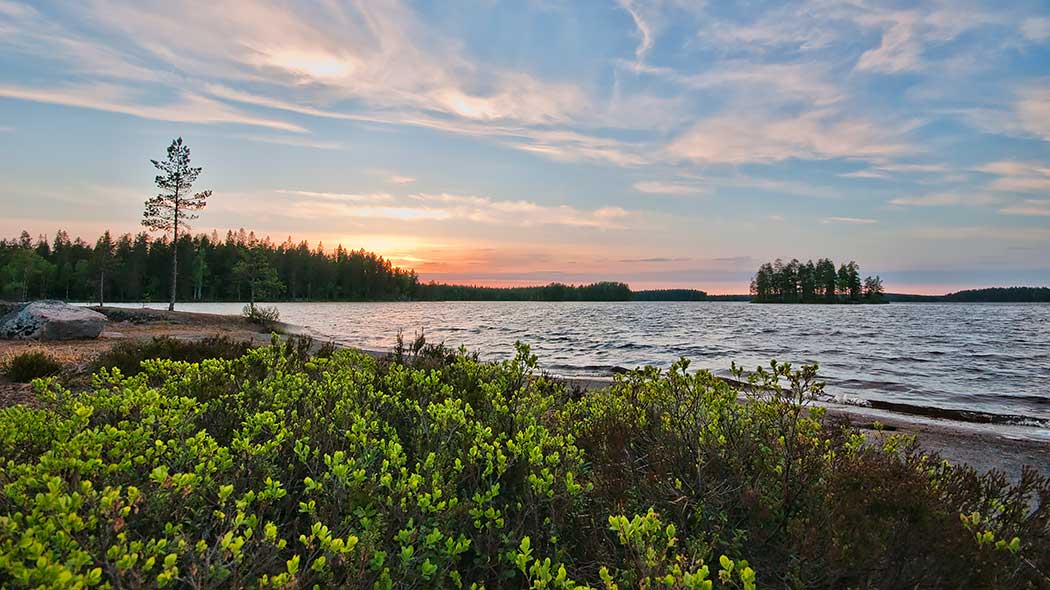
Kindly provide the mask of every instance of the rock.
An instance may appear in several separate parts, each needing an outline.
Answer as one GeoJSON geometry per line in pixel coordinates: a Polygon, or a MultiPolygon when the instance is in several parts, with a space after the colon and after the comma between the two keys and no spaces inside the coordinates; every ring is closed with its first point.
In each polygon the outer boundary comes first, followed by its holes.
{"type": "Polygon", "coordinates": [[[89,309],[71,305],[55,300],[41,300],[22,305],[0,318],[0,338],[5,339],[68,340],[97,338],[102,331],[107,321],[105,316],[89,309]]]}

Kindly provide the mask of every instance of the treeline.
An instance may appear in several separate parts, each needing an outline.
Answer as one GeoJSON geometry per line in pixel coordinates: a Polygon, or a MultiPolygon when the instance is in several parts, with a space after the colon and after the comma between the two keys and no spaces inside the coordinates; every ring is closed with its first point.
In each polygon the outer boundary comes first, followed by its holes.
{"type": "Polygon", "coordinates": [[[795,258],[786,263],[781,259],[760,266],[751,283],[750,289],[752,302],[761,303],[882,303],[884,291],[881,280],[878,276],[861,279],[859,265],[853,261],[836,267],[833,261],[827,258],[821,258],[815,264],[812,260],[802,263],[795,258]]]}
{"type": "Polygon", "coordinates": [[[542,286],[512,287],[488,287],[444,284],[438,283],[422,283],[416,287],[416,300],[435,301],[451,300],[462,301],[630,301],[634,295],[627,284],[620,282],[599,282],[580,286],[553,283],[542,286]]]}
{"type": "Polygon", "coordinates": [[[707,300],[708,296],[706,292],[700,290],[690,289],[656,289],[654,290],[643,290],[633,292],[633,299],[636,301],[703,301],[707,300]]]}
{"type": "MultiPolygon", "coordinates": [[[[178,301],[246,301],[256,296],[275,301],[387,301],[401,300],[526,301],[569,301],[702,300],[704,292],[687,289],[632,292],[626,283],[602,282],[580,286],[555,283],[543,286],[497,288],[421,282],[413,270],[395,267],[381,256],[362,250],[348,250],[341,245],[328,252],[321,243],[312,248],[306,241],[294,242],[291,238],[279,244],[244,230],[181,236],[177,243],[178,271],[176,286],[178,301]]],[[[151,237],[148,233],[127,234],[114,238],[108,230],[93,244],[60,230],[50,241],[45,235],[34,239],[25,231],[16,239],[0,240],[0,300],[60,299],[68,301],[119,302],[164,301],[170,292],[172,245],[168,237],[151,237]]]]}
{"type": "MultiPolygon", "coordinates": [[[[276,271],[278,280],[269,294],[273,299],[294,300],[393,300],[414,298],[420,283],[414,271],[397,268],[381,256],[362,250],[350,251],[339,245],[329,253],[320,243],[312,249],[305,241],[276,243],[241,229],[221,237],[217,233],[180,236],[175,248],[178,259],[177,297],[181,301],[247,301],[254,277],[243,272],[245,260],[266,265],[276,271]]],[[[18,300],[50,298],[72,301],[124,301],[129,302],[165,300],[171,285],[172,243],[166,237],[152,238],[148,233],[126,234],[114,239],[108,230],[93,245],[59,230],[51,241],[42,235],[34,241],[26,231],[17,239],[0,241],[0,298],[18,300]]]]}
{"type": "Polygon", "coordinates": [[[1007,287],[1005,288],[988,288],[967,290],[951,293],[944,296],[944,301],[965,302],[1050,302],[1050,287],[1007,287]]]}

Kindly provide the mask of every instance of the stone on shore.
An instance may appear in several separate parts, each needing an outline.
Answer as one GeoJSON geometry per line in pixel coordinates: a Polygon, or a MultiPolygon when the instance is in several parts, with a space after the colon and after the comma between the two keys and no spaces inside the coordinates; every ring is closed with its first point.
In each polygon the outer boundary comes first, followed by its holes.
{"type": "Polygon", "coordinates": [[[107,319],[104,315],[86,308],[71,305],[55,300],[41,300],[22,305],[0,318],[0,338],[16,340],[39,340],[43,341],[93,339],[99,336],[106,324],[107,319]]]}

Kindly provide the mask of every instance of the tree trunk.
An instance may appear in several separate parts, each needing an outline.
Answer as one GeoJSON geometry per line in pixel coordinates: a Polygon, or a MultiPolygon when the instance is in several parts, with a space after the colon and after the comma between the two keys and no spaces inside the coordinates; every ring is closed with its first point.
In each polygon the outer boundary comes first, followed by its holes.
{"type": "Polygon", "coordinates": [[[105,274],[103,269],[100,273],[99,286],[98,299],[99,303],[99,307],[103,307],[104,303],[104,278],[105,274]]]}
{"type": "Polygon", "coordinates": [[[173,251],[172,266],[171,286],[169,307],[168,311],[174,311],[176,296],[177,266],[178,260],[177,244],[178,238],[178,205],[177,201],[178,197],[176,193],[176,203],[174,207],[173,244],[172,242],[173,251]]]}

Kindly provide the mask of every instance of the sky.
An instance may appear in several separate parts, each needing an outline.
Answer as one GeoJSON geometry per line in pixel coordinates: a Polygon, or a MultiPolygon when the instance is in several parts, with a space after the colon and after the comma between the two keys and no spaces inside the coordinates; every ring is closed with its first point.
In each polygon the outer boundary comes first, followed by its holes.
{"type": "Polygon", "coordinates": [[[156,192],[150,158],[160,158],[173,137],[183,136],[203,171],[196,188],[215,192],[193,230],[248,228],[262,235],[373,250],[429,280],[496,285],[623,280],[635,288],[692,287],[715,293],[743,293],[757,265],[775,258],[857,260],[864,274],[879,274],[890,292],[940,293],[969,287],[1050,284],[1050,6],[1044,0],[875,2],[871,1],[499,0],[411,2],[375,0],[261,1],[0,1],[0,235],[53,234],[60,228],[92,240],[102,231],[139,232],[143,201],[156,192]]]}

